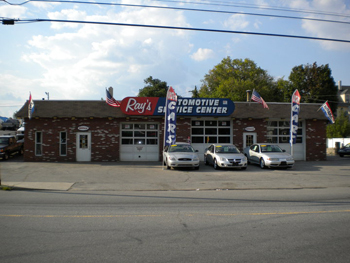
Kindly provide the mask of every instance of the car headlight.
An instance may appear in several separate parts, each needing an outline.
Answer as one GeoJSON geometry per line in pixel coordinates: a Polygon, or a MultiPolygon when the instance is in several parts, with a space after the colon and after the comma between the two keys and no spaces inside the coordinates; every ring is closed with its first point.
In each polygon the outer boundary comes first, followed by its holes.
{"type": "Polygon", "coordinates": [[[194,161],[199,161],[199,158],[198,157],[194,157],[193,160],[194,161]]]}
{"type": "Polygon", "coordinates": [[[172,161],[176,161],[176,158],[173,156],[169,156],[168,159],[172,161]]]}
{"type": "Polygon", "coordinates": [[[279,161],[279,158],[268,158],[268,160],[273,161],[279,161]]]}
{"type": "Polygon", "coordinates": [[[223,157],[220,157],[220,160],[224,162],[228,160],[227,159],[223,157]]]}
{"type": "Polygon", "coordinates": [[[295,160],[291,157],[287,158],[287,161],[291,161],[295,160]]]}

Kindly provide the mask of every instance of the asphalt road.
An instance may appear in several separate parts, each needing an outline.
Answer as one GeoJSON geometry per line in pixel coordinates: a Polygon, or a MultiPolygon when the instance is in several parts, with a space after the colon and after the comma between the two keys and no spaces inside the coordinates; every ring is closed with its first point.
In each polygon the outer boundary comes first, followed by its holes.
{"type": "Polygon", "coordinates": [[[30,262],[186,262],[350,262],[350,193],[347,187],[321,189],[275,190],[179,191],[136,192],[108,191],[86,191],[82,192],[60,191],[0,191],[0,263],[30,262]]]}

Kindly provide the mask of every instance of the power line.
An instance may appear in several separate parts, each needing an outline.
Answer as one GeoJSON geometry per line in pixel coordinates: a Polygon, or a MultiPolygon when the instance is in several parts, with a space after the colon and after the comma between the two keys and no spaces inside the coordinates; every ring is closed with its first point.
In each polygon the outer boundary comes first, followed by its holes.
{"type": "Polygon", "coordinates": [[[207,5],[231,7],[251,8],[252,9],[260,9],[276,11],[277,11],[304,13],[334,16],[340,17],[344,17],[348,18],[350,17],[349,15],[345,15],[341,13],[329,12],[319,11],[315,11],[306,9],[288,8],[278,7],[274,6],[262,5],[243,3],[239,3],[239,4],[231,2],[221,1],[213,1],[211,0],[198,2],[186,1],[157,0],[150,0],[153,1],[161,2],[182,3],[189,3],[197,5],[207,5]],[[220,4],[215,4],[218,3],[220,4]]]}
{"type": "MultiPolygon", "coordinates": [[[[346,24],[350,24],[350,21],[330,20],[326,19],[310,18],[306,17],[288,16],[268,14],[256,13],[252,13],[237,11],[224,11],[220,10],[202,9],[189,8],[173,7],[163,6],[145,5],[127,4],[99,2],[76,1],[60,0],[50,0],[46,1],[42,0],[30,0],[22,3],[16,4],[12,4],[5,0],[2,1],[12,5],[22,5],[26,4],[30,2],[41,2],[64,3],[84,4],[93,5],[101,5],[122,6],[148,8],[164,9],[173,10],[188,11],[203,12],[231,14],[238,14],[252,16],[270,17],[277,18],[288,19],[301,20],[305,20],[321,22],[335,23],[346,24]]],[[[172,2],[174,1],[169,1],[172,2]]]]}
{"type": "MultiPolygon", "coordinates": [[[[345,15],[341,13],[329,12],[309,10],[307,9],[287,8],[275,6],[261,5],[245,3],[238,3],[222,1],[216,1],[210,0],[206,1],[196,2],[186,0],[171,1],[173,0],[150,0],[156,2],[163,2],[179,4],[179,3],[199,5],[204,5],[224,7],[237,7],[255,9],[259,9],[277,11],[289,12],[306,13],[312,14],[325,15],[350,18],[350,15],[345,15]]],[[[30,2],[55,2],[70,3],[68,2],[75,3],[82,3],[82,1],[66,1],[62,0],[62,1],[56,0],[58,1],[42,0],[28,0],[21,3],[11,3],[6,0],[1,0],[11,5],[22,5],[26,4],[30,2]]],[[[89,2],[87,3],[95,4],[116,5],[116,3],[103,3],[89,2]]]]}
{"type": "MultiPolygon", "coordinates": [[[[248,32],[243,31],[239,31],[223,30],[215,29],[195,28],[181,27],[165,26],[134,24],[121,23],[107,22],[85,21],[75,20],[69,20],[47,19],[30,19],[26,20],[12,20],[18,22],[49,22],[72,23],[85,24],[108,25],[118,26],[141,27],[163,29],[181,30],[194,31],[209,32],[218,33],[226,33],[235,34],[256,35],[263,36],[278,37],[293,38],[313,40],[328,41],[347,43],[350,43],[350,40],[336,39],[326,38],[312,37],[296,35],[274,34],[270,33],[248,32]]],[[[4,22],[6,20],[3,20],[3,24],[4,22]]]]}

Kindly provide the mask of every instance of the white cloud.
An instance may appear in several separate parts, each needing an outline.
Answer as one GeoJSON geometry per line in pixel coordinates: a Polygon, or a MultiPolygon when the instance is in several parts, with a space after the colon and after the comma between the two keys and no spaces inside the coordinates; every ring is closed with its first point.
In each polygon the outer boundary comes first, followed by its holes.
{"type": "MultiPolygon", "coordinates": [[[[307,20],[303,20],[302,27],[308,36],[312,36],[321,38],[338,39],[350,40],[350,32],[347,24],[334,23],[314,21],[307,20]]],[[[346,7],[345,0],[314,0],[309,2],[305,1],[298,0],[290,1],[290,6],[294,8],[313,10],[314,11],[328,13],[326,14],[335,13],[345,15],[350,15],[350,9],[346,7]]],[[[322,47],[328,50],[350,50],[350,47],[348,43],[344,43],[325,41],[321,42],[322,47]]],[[[313,14],[308,16],[312,18],[332,20],[346,21],[341,16],[325,15],[317,14],[313,14]]]]}
{"type": "Polygon", "coordinates": [[[247,28],[249,24],[249,21],[246,20],[246,16],[241,14],[234,14],[236,15],[232,15],[223,23],[225,27],[230,29],[231,30],[241,30],[247,28]]]}
{"type": "Polygon", "coordinates": [[[13,18],[18,18],[22,15],[26,13],[27,8],[23,6],[15,6],[3,5],[5,6],[0,6],[0,17],[13,18]]]}
{"type": "Polygon", "coordinates": [[[191,58],[196,61],[201,61],[209,59],[214,57],[214,51],[210,49],[203,48],[199,48],[196,52],[191,55],[191,58]]]}
{"type": "Polygon", "coordinates": [[[1,73],[0,76],[1,89],[0,104],[0,116],[8,117],[12,117],[14,112],[17,111],[24,105],[25,101],[29,99],[29,90],[36,95],[35,99],[42,99],[40,98],[36,97],[41,95],[38,94],[44,94],[44,91],[40,92],[40,88],[38,86],[40,82],[38,79],[22,78],[11,74],[5,73],[1,73]]]}
{"type": "MultiPolygon", "coordinates": [[[[48,14],[48,18],[54,20],[66,20],[81,21],[85,20],[85,19],[87,15],[85,11],[81,11],[73,9],[65,9],[58,12],[49,12],[48,14]]],[[[60,23],[56,22],[51,24],[52,29],[60,29],[64,27],[68,27],[75,28],[79,26],[79,24],[75,23],[60,23]]]]}
{"type": "MultiPolygon", "coordinates": [[[[120,87],[124,96],[139,92],[140,86],[128,87],[123,86],[126,82],[143,83],[144,79],[151,75],[158,79],[163,77],[155,75],[158,71],[170,79],[162,79],[171,82],[178,76],[164,74],[164,70],[168,67],[183,67],[183,72],[187,73],[186,67],[176,62],[190,52],[191,44],[188,39],[189,32],[184,31],[122,26],[107,26],[84,24],[77,28],[70,28],[68,33],[59,33],[49,36],[39,35],[35,36],[28,42],[31,52],[23,55],[24,61],[37,63],[44,69],[40,85],[53,91],[52,94],[61,94],[62,99],[90,98],[98,96],[100,90],[108,86],[120,87]]],[[[110,21],[124,23],[146,24],[180,26],[188,26],[185,18],[181,12],[175,12],[146,9],[131,9],[118,13],[109,12],[102,16],[90,15],[74,9],[69,10],[65,9],[58,12],[50,13],[51,18],[66,19],[82,19],[92,21],[110,21]]],[[[57,29],[63,29],[62,25],[60,25],[57,29]]]]}

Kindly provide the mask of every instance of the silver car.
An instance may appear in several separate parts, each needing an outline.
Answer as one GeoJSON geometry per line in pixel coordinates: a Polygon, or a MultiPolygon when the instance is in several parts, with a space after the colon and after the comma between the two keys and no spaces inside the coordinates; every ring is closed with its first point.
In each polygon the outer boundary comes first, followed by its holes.
{"type": "Polygon", "coordinates": [[[281,149],[278,145],[269,144],[265,144],[259,143],[261,144],[254,144],[244,149],[244,153],[247,157],[249,162],[252,163],[259,164],[262,169],[266,167],[272,168],[276,168],[278,167],[287,169],[288,168],[292,168],[295,162],[292,156],[281,149]]]}
{"type": "Polygon", "coordinates": [[[180,167],[192,167],[197,170],[199,169],[199,158],[197,152],[199,151],[194,149],[190,144],[186,143],[177,143],[169,146],[165,146],[164,150],[163,151],[163,161],[165,166],[166,164],[167,169],[171,169],[171,167],[177,168],[180,167]]]}
{"type": "Polygon", "coordinates": [[[205,164],[209,164],[213,165],[214,169],[225,168],[234,168],[247,169],[247,159],[238,149],[235,145],[229,144],[211,144],[205,151],[204,156],[204,160],[205,164]]]}

